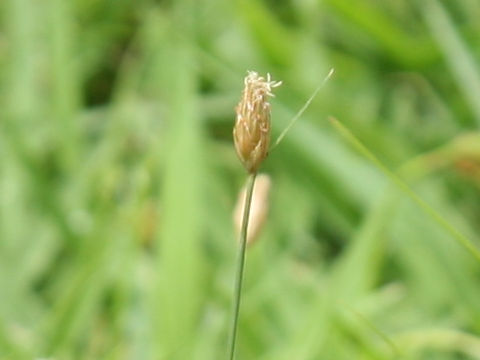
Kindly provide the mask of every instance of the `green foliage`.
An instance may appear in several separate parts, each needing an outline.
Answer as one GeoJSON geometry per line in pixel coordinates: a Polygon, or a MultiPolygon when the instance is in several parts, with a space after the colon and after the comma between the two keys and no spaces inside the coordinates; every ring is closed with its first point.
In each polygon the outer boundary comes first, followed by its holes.
{"type": "Polygon", "coordinates": [[[236,247],[231,215],[238,191],[246,177],[231,142],[234,111],[247,69],[284,81],[272,102],[273,136],[278,136],[333,67],[336,72],[264,164],[262,171],[270,174],[273,183],[269,218],[258,242],[248,250],[236,359],[284,360],[343,359],[480,359],[480,262],[473,256],[480,248],[480,101],[480,4],[476,1],[409,0],[239,1],[199,0],[160,1],[148,0],[2,0],[0,10],[0,359],[182,359],[209,360],[226,358],[236,247]],[[347,142],[326,119],[331,115],[339,119],[356,138],[347,142]],[[383,170],[370,163],[372,159],[386,165],[383,170]],[[389,181],[398,181],[404,192],[389,181]]]}

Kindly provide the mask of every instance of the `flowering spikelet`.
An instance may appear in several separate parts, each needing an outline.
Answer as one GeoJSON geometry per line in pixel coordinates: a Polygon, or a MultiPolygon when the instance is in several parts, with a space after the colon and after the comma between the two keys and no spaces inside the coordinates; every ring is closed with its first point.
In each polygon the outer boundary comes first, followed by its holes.
{"type": "Polygon", "coordinates": [[[259,76],[255,71],[249,71],[244,81],[245,86],[242,94],[242,98],[236,108],[236,119],[233,134],[236,151],[246,170],[250,173],[255,173],[267,155],[270,139],[270,104],[267,97],[273,97],[272,88],[279,86],[281,82],[272,81],[269,73],[266,78],[259,76]]]}

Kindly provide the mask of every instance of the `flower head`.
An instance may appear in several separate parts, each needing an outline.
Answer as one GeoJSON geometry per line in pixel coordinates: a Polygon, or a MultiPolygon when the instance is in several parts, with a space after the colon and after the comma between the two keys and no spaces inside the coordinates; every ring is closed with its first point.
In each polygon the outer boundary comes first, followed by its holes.
{"type": "Polygon", "coordinates": [[[272,89],[282,84],[280,82],[272,81],[269,73],[266,78],[259,76],[255,71],[249,71],[244,81],[245,86],[242,94],[242,98],[236,108],[236,119],[233,134],[236,151],[240,159],[248,172],[253,173],[257,172],[260,165],[267,155],[270,139],[270,104],[267,99],[273,96],[272,89]]]}

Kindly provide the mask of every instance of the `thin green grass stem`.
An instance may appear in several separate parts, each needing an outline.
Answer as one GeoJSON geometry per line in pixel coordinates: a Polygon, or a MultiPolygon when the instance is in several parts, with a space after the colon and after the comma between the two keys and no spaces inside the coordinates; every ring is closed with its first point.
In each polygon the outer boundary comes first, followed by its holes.
{"type": "Polygon", "coordinates": [[[236,269],[235,280],[235,284],[233,298],[234,303],[232,317],[229,345],[229,350],[228,360],[234,360],[237,329],[240,306],[244,269],[246,253],[247,235],[250,211],[254,186],[256,175],[255,173],[249,175],[247,182],[245,197],[245,202],[242,220],[242,224],[240,236],[240,241],[236,269]]]}
{"type": "Polygon", "coordinates": [[[347,140],[364,156],[377,166],[385,174],[389,177],[391,181],[395,184],[430,216],[443,228],[462,246],[473,256],[480,261],[480,252],[470,240],[452,225],[441,215],[433,208],[416,194],[409,186],[409,185],[398,176],[386,167],[360,140],[356,138],[354,134],[338,120],[330,116],[329,120],[338,132],[347,140]]]}

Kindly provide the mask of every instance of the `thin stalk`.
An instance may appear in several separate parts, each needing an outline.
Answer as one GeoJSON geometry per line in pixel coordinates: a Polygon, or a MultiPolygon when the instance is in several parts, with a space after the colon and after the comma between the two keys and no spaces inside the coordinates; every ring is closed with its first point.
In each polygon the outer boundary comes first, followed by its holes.
{"type": "Polygon", "coordinates": [[[256,173],[251,173],[248,178],[246,190],[244,208],[240,236],[240,240],[235,278],[235,285],[233,297],[234,303],[232,316],[231,329],[229,341],[229,354],[228,359],[233,360],[235,352],[236,338],[241,296],[245,261],[248,225],[253,192],[256,177],[256,173]]]}

